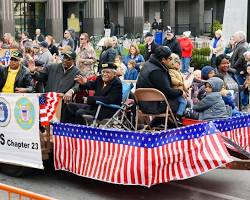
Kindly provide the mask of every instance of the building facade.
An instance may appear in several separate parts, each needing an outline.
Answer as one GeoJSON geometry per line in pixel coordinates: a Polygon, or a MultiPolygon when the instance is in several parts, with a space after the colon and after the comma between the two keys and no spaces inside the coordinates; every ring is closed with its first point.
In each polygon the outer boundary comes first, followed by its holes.
{"type": "Polygon", "coordinates": [[[209,32],[209,27],[213,21],[218,20],[222,23],[223,17],[225,0],[164,0],[160,1],[156,0],[0,0],[0,34],[7,32],[18,35],[17,34],[25,30],[34,35],[35,29],[40,28],[44,34],[51,34],[57,39],[61,39],[63,35],[63,31],[68,28],[73,28],[78,32],[87,32],[91,35],[98,35],[103,34],[104,29],[111,21],[115,24],[119,34],[130,33],[142,33],[145,19],[152,23],[155,18],[162,21],[164,27],[171,26],[177,34],[190,29],[195,37],[209,32]]]}

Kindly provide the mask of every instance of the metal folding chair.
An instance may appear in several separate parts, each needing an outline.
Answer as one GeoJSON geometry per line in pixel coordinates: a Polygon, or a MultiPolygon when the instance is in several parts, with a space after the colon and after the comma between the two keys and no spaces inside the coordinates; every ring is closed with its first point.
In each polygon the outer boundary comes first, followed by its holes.
{"type": "MultiPolygon", "coordinates": [[[[174,115],[170,106],[164,94],[160,91],[156,89],[152,88],[140,88],[136,89],[134,94],[136,101],[137,104],[136,109],[136,123],[135,128],[137,131],[139,116],[140,116],[144,118],[155,117],[164,117],[165,119],[164,130],[167,130],[168,118],[170,117],[175,126],[178,127],[178,125],[174,115]],[[140,108],[138,103],[140,102],[165,102],[166,104],[166,110],[164,113],[152,114],[144,113],[140,108]]],[[[149,126],[149,120],[146,120],[147,125],[149,126]]]]}
{"type": "MultiPolygon", "coordinates": [[[[90,122],[88,125],[95,127],[101,126],[105,128],[120,128],[128,130],[133,130],[135,129],[131,119],[127,117],[127,112],[131,104],[127,101],[131,90],[133,86],[134,85],[123,82],[122,83],[122,104],[120,105],[110,104],[106,104],[100,101],[95,102],[99,105],[98,106],[95,116],[89,117],[91,116],[87,116],[89,122],[90,122]],[[112,117],[108,119],[98,120],[98,118],[100,111],[103,106],[118,109],[112,117]]],[[[134,117],[131,114],[131,118],[134,117]]],[[[84,117],[86,118],[85,114],[84,117]]]]}

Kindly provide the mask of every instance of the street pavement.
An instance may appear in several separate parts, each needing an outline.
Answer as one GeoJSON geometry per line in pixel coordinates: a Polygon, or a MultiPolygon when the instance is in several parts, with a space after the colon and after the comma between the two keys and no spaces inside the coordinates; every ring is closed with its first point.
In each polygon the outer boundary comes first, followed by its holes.
{"type": "MultiPolygon", "coordinates": [[[[229,200],[250,200],[250,170],[239,170],[217,169],[202,175],[192,178],[186,180],[157,185],[149,188],[138,186],[124,186],[111,184],[76,176],[76,175],[60,171],[54,171],[51,169],[43,171],[39,171],[27,176],[19,178],[10,177],[1,173],[0,174],[0,183],[8,184],[14,186],[41,194],[50,196],[62,200],[117,200],[115,199],[124,200],[162,200],[166,199],[177,200],[219,200],[224,199],[229,200]]],[[[0,191],[0,200],[4,199],[0,191]]]]}

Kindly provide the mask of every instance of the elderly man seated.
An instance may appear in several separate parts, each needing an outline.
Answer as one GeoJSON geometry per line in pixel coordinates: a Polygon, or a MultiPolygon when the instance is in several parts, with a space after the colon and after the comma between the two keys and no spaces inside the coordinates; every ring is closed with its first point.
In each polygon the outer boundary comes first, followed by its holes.
{"type": "Polygon", "coordinates": [[[0,67],[0,92],[5,93],[29,93],[33,91],[32,77],[31,76],[28,69],[21,64],[21,62],[22,54],[17,50],[15,50],[11,52],[11,56],[10,63],[8,67],[0,67]]]}
{"type": "MultiPolygon", "coordinates": [[[[116,75],[116,70],[117,66],[112,63],[108,64],[102,64],[101,76],[100,74],[95,81],[89,81],[84,77],[78,74],[75,79],[80,85],[80,88],[86,90],[94,90],[95,92],[94,96],[84,97],[84,104],[72,103],[67,104],[62,117],[61,122],[66,123],[83,124],[87,124],[83,116],[85,114],[90,115],[94,115],[96,111],[98,106],[95,101],[100,101],[106,104],[113,104],[120,105],[122,101],[122,84],[120,80],[116,75]]],[[[99,117],[98,115],[98,120],[101,120],[105,118],[111,118],[116,111],[116,109],[111,108],[103,107],[100,112],[99,117]]]]}

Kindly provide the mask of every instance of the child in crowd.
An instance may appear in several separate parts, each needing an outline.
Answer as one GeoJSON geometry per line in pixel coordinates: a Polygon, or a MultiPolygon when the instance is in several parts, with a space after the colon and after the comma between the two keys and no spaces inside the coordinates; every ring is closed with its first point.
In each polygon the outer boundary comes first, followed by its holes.
{"type": "Polygon", "coordinates": [[[180,70],[181,70],[181,61],[178,55],[173,53],[172,53],[170,57],[169,58],[170,60],[167,67],[168,67],[169,73],[171,77],[171,80],[173,88],[177,88],[182,90],[184,95],[186,98],[182,97],[184,96],[179,96],[177,99],[179,103],[179,105],[177,113],[177,117],[176,117],[178,122],[181,123],[181,119],[185,111],[187,104],[187,97],[188,92],[187,88],[185,88],[184,82],[183,75],[180,70]]]}
{"type": "Polygon", "coordinates": [[[198,119],[201,120],[207,120],[222,119],[230,117],[231,113],[229,108],[228,110],[222,98],[221,91],[223,87],[224,83],[220,78],[216,77],[212,77],[205,82],[205,85],[206,95],[200,102],[193,106],[193,110],[199,113],[198,115],[198,119]]]}
{"type": "Polygon", "coordinates": [[[122,62],[122,57],[119,55],[118,54],[115,58],[115,61],[114,62],[117,67],[116,73],[117,75],[120,79],[124,79],[124,76],[127,70],[127,69],[126,65],[122,62]]]}
{"type": "Polygon", "coordinates": [[[200,92],[200,90],[204,84],[202,80],[201,79],[201,70],[195,70],[193,73],[194,77],[191,87],[191,99],[193,104],[197,104],[199,101],[198,95],[200,92]]]}
{"type": "MultiPolygon", "coordinates": [[[[201,79],[204,84],[204,80],[205,81],[214,76],[215,74],[215,69],[213,67],[209,66],[204,66],[201,70],[201,79]]],[[[205,85],[203,84],[199,89],[197,97],[199,101],[200,100],[203,98],[204,98],[206,92],[205,89],[205,85]]],[[[196,101],[195,103],[197,103],[196,101]]]]}
{"type": "Polygon", "coordinates": [[[138,72],[135,68],[136,64],[135,60],[129,60],[128,63],[128,69],[127,69],[125,74],[124,76],[124,80],[136,80],[138,75],[138,72]]]}

